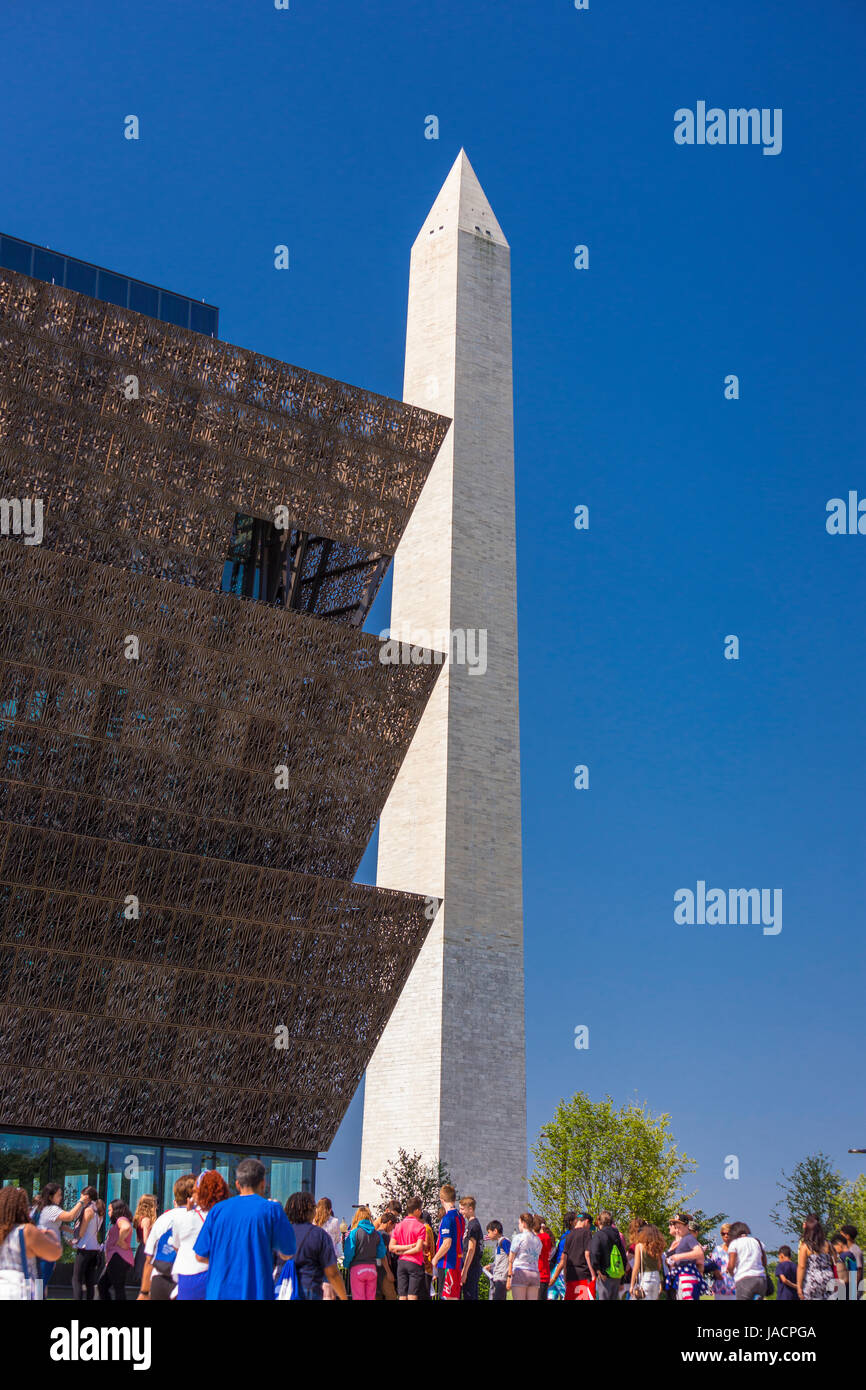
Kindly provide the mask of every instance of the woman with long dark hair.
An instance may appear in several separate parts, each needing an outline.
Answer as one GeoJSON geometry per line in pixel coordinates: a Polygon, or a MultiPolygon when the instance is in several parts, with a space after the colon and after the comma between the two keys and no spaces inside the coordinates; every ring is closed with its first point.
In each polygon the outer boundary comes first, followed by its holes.
{"type": "MultiPolygon", "coordinates": [[[[39,1228],[53,1231],[62,1245],[61,1228],[62,1224],[76,1221],[85,1209],[87,1202],[82,1193],[75,1205],[67,1210],[62,1209],[63,1185],[51,1180],[44,1186],[31,1214],[31,1218],[39,1228]]],[[[43,1284],[43,1296],[46,1296],[47,1286],[55,1270],[56,1260],[39,1259],[39,1274],[43,1284]]]]}
{"type": "Polygon", "coordinates": [[[57,1261],[61,1252],[60,1238],[54,1231],[34,1225],[30,1218],[30,1202],[26,1189],[9,1186],[0,1189],[0,1300],[30,1300],[34,1295],[38,1272],[37,1260],[57,1261]]]}
{"type": "Polygon", "coordinates": [[[127,1204],[119,1198],[109,1203],[108,1212],[109,1226],[104,1247],[105,1267],[98,1281],[100,1299],[104,1301],[126,1301],[126,1281],[133,1262],[131,1243],[133,1229],[132,1214],[127,1204]]]}
{"type": "Polygon", "coordinates": [[[661,1292],[664,1249],[664,1238],[660,1230],[654,1225],[643,1225],[637,1233],[634,1242],[634,1253],[630,1281],[630,1298],[637,1300],[658,1301],[661,1292]]]}
{"type": "Polygon", "coordinates": [[[836,1286],[833,1254],[819,1217],[813,1213],[806,1216],[803,1225],[803,1236],[798,1251],[797,1285],[798,1297],[806,1302],[832,1299],[836,1297],[836,1286]]]}

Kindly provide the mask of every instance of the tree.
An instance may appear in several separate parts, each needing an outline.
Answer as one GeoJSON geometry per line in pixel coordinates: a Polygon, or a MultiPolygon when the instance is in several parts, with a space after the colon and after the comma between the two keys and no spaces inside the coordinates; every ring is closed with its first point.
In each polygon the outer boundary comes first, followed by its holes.
{"type": "Polygon", "coordinates": [[[595,1103],[581,1091],[568,1100],[561,1100],[551,1121],[542,1128],[532,1151],[536,1167],[529,1182],[535,1206],[555,1228],[559,1228],[566,1210],[585,1210],[594,1215],[607,1208],[619,1225],[636,1216],[665,1230],[670,1216],[689,1199],[682,1189],[682,1179],[696,1168],[694,1161],[677,1150],[670,1132],[668,1115],[652,1116],[645,1106],[631,1103],[616,1111],[611,1098],[595,1103]]]}
{"type": "Polygon", "coordinates": [[[770,1219],[787,1234],[797,1238],[801,1238],[803,1221],[809,1213],[817,1214],[829,1235],[844,1218],[844,1182],[840,1173],[834,1168],[828,1156],[821,1152],[808,1156],[796,1164],[790,1175],[782,1173],[782,1180],[776,1184],[783,1194],[779,1207],[770,1213],[770,1219]]]}
{"type": "Polygon", "coordinates": [[[717,1228],[726,1218],[725,1213],[707,1214],[700,1208],[693,1208],[690,1214],[697,1227],[699,1241],[702,1245],[712,1247],[716,1244],[714,1234],[717,1228]]]}
{"type": "Polygon", "coordinates": [[[442,1161],[426,1162],[420,1153],[411,1154],[399,1147],[396,1158],[389,1163],[381,1177],[373,1180],[380,1191],[380,1206],[391,1200],[399,1201],[402,1213],[409,1198],[420,1197],[423,1209],[429,1210],[435,1219],[439,1204],[439,1191],[442,1185],[452,1182],[442,1161]]]}
{"type": "Polygon", "coordinates": [[[866,1236],[866,1174],[861,1174],[852,1182],[845,1182],[839,1199],[839,1204],[841,1213],[839,1223],[854,1225],[858,1231],[858,1242],[862,1245],[864,1236],[866,1236]]]}

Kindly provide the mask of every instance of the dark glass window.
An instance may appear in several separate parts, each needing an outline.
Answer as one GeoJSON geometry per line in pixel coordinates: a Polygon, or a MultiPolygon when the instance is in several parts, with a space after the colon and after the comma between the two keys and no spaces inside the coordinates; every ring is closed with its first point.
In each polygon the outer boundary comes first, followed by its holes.
{"type": "Polygon", "coordinates": [[[389,563],[389,557],[348,543],[310,534],[295,527],[282,530],[270,521],[237,513],[221,578],[221,591],[350,623],[361,623],[370,607],[389,563]]]}
{"type": "Polygon", "coordinates": [[[160,317],[165,321],[184,328],[189,327],[189,301],[181,297],[161,290],[161,304],[160,317]]]}
{"type": "Polygon", "coordinates": [[[20,1135],[4,1131],[0,1135],[0,1186],[4,1187],[12,1185],[25,1188],[34,1201],[48,1179],[49,1149],[49,1136],[20,1135]]]}
{"type": "Polygon", "coordinates": [[[129,281],[125,278],[100,269],[99,271],[98,292],[99,298],[109,303],[122,307],[126,307],[129,281]]]}
{"type": "Polygon", "coordinates": [[[54,1142],[51,1169],[51,1178],[64,1186],[63,1206],[68,1209],[75,1204],[83,1186],[94,1185],[102,1193],[104,1189],[106,1146],[104,1141],[81,1138],[56,1138],[54,1142]]]}
{"type": "Polygon", "coordinates": [[[0,240],[0,260],[3,266],[27,275],[31,274],[33,248],[29,245],[4,235],[0,240]]]}
{"type": "Polygon", "coordinates": [[[96,298],[96,268],[74,259],[68,259],[66,271],[66,288],[96,298]]]}
{"type": "Polygon", "coordinates": [[[134,311],[155,318],[159,318],[159,292],[155,287],[131,279],[129,289],[129,308],[134,311]]]}
{"type": "Polygon", "coordinates": [[[217,336],[217,313],[215,309],[206,305],[192,301],[190,305],[190,328],[194,331],[210,336],[217,336]]]}
{"type": "Polygon", "coordinates": [[[50,251],[35,247],[34,254],[34,260],[33,275],[47,282],[62,286],[64,281],[65,258],[50,251]]]}

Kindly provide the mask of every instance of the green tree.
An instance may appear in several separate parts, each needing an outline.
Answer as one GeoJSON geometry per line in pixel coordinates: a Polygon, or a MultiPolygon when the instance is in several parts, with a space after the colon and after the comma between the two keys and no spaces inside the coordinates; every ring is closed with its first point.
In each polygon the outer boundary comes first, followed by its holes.
{"type": "Polygon", "coordinates": [[[787,1234],[800,1239],[803,1221],[809,1213],[817,1214],[829,1235],[844,1218],[843,1197],[845,1186],[842,1176],[833,1166],[828,1156],[820,1152],[808,1156],[796,1164],[790,1175],[782,1172],[782,1180],[776,1184],[782,1193],[779,1206],[770,1213],[770,1219],[787,1234]]]}
{"type": "Polygon", "coordinates": [[[858,1231],[857,1241],[862,1247],[863,1239],[866,1234],[866,1174],[861,1174],[852,1182],[845,1181],[839,1197],[839,1224],[847,1224],[854,1225],[858,1231]]]}
{"type": "Polygon", "coordinates": [[[381,1177],[374,1180],[375,1185],[380,1189],[379,1206],[383,1206],[390,1200],[398,1200],[402,1212],[409,1198],[420,1197],[424,1209],[430,1211],[435,1221],[439,1203],[439,1191],[442,1185],[451,1182],[447,1169],[441,1160],[426,1162],[420,1153],[409,1154],[405,1149],[399,1147],[396,1158],[389,1163],[381,1177]]]}
{"type": "Polygon", "coordinates": [[[542,1127],[532,1152],[536,1167],[529,1182],[536,1208],[557,1229],[568,1209],[585,1210],[594,1215],[607,1208],[619,1225],[636,1216],[659,1226],[664,1233],[671,1214],[689,1200],[681,1185],[685,1176],[695,1170],[695,1162],[676,1148],[670,1131],[668,1115],[652,1116],[644,1105],[630,1103],[617,1110],[610,1097],[596,1103],[580,1091],[569,1100],[561,1100],[551,1121],[542,1127]]]}
{"type": "Polygon", "coordinates": [[[699,1208],[693,1208],[690,1214],[697,1227],[699,1240],[702,1245],[712,1247],[716,1244],[715,1233],[720,1224],[726,1220],[726,1213],[720,1213],[709,1215],[699,1208]]]}

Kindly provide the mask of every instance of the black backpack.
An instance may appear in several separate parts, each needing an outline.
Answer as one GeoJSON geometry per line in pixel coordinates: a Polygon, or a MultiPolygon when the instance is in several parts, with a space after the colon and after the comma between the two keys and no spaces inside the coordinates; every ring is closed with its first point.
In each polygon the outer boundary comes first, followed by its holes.
{"type": "Polygon", "coordinates": [[[367,1263],[372,1264],[376,1262],[378,1257],[379,1244],[381,1237],[378,1231],[369,1232],[359,1228],[356,1234],[353,1264],[367,1263]]]}

